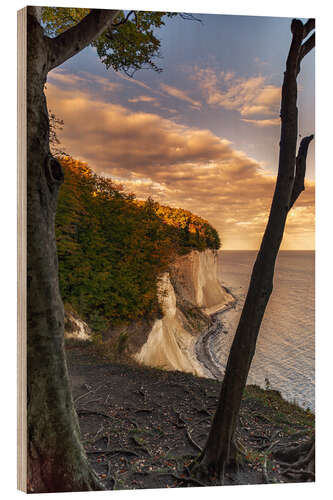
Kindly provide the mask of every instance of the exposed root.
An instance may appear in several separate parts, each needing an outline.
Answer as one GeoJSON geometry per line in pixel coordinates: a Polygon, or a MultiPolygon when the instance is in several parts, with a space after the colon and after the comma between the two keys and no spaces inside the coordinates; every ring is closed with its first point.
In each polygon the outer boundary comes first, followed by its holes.
{"type": "Polygon", "coordinates": [[[268,484],[270,481],[268,476],[267,467],[267,454],[265,454],[265,456],[263,466],[263,477],[266,484],[268,484]]]}
{"type": "Polygon", "coordinates": [[[77,411],[78,416],[87,415],[93,415],[100,416],[107,419],[112,419],[114,418],[102,412],[97,411],[87,410],[82,409],[77,411]]]}
{"type": "Polygon", "coordinates": [[[189,430],[185,425],[186,434],[189,441],[192,446],[197,449],[200,453],[202,452],[202,448],[194,440],[191,435],[189,430]]]}
{"type": "Polygon", "coordinates": [[[135,435],[132,435],[130,438],[135,444],[139,448],[150,456],[151,456],[151,453],[149,451],[141,442],[135,435]]]}
{"type": "Polygon", "coordinates": [[[94,393],[94,394],[100,389],[107,384],[104,383],[99,385],[95,388],[92,388],[89,386],[86,387],[89,388],[88,392],[85,393],[77,397],[74,401],[75,405],[80,399],[82,399],[88,395],[94,393]]]}
{"type": "Polygon", "coordinates": [[[312,481],[315,479],[315,438],[314,435],[310,440],[288,450],[288,448],[284,450],[279,450],[274,454],[275,458],[283,457],[285,461],[279,461],[280,467],[284,468],[283,474],[289,476],[293,477],[299,480],[312,481]]]}
{"type": "Polygon", "coordinates": [[[119,453],[125,455],[132,455],[138,457],[140,457],[140,455],[132,450],[124,448],[115,448],[115,449],[95,450],[90,450],[86,451],[86,454],[91,455],[96,454],[98,455],[115,454],[119,453]]]}
{"type": "Polygon", "coordinates": [[[289,468],[284,471],[284,475],[290,476],[300,480],[309,480],[314,481],[315,479],[315,475],[312,471],[302,470],[292,469],[294,468],[289,468]]]}
{"type": "Polygon", "coordinates": [[[179,481],[184,482],[195,484],[197,486],[201,486],[205,487],[209,485],[197,479],[191,475],[187,476],[183,475],[183,476],[178,475],[175,473],[167,472],[165,473],[158,473],[158,475],[167,475],[179,481]]]}
{"type": "Polygon", "coordinates": [[[274,453],[274,457],[280,462],[284,462],[288,463],[297,462],[301,456],[308,453],[313,447],[314,452],[314,436],[312,439],[301,443],[295,446],[289,445],[290,446],[277,449],[274,453]]]}
{"type": "Polygon", "coordinates": [[[106,481],[110,481],[111,480],[113,484],[112,485],[113,489],[115,489],[116,481],[112,474],[112,468],[110,460],[108,463],[108,469],[106,479],[106,481]]]}
{"type": "MultiPolygon", "coordinates": [[[[267,470],[267,463],[268,455],[272,450],[280,441],[281,440],[278,440],[274,441],[270,444],[265,452],[264,456],[263,471],[263,477],[266,484],[270,483],[270,482],[267,470]]],[[[276,434],[278,434],[279,430],[273,437],[274,438],[276,434]]]]}
{"type": "Polygon", "coordinates": [[[135,413],[150,413],[154,410],[151,408],[137,408],[139,409],[135,409],[134,412],[135,413]]]}

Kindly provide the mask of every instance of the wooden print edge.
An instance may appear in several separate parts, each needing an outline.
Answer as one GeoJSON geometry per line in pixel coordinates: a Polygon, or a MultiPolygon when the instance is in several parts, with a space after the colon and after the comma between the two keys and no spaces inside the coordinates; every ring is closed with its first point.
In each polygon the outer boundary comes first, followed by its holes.
{"type": "Polygon", "coordinates": [[[27,7],[17,11],[17,228],[18,232],[17,241],[17,488],[27,493],[27,384],[26,313],[26,246],[27,242],[26,231],[27,164],[27,153],[26,134],[27,130],[26,101],[27,32],[27,7]]]}

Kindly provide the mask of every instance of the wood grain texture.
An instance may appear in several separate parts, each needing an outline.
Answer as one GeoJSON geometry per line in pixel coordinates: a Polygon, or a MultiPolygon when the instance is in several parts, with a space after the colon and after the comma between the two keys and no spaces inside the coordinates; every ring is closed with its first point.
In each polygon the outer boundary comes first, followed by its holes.
{"type": "Polygon", "coordinates": [[[27,47],[27,9],[23,8],[17,12],[17,62],[18,68],[17,79],[17,161],[17,227],[18,231],[17,262],[17,376],[17,488],[23,491],[27,492],[27,390],[27,366],[26,335],[27,331],[26,312],[26,250],[27,244],[26,225],[27,161],[27,143],[26,139],[27,123],[26,101],[27,47]]]}

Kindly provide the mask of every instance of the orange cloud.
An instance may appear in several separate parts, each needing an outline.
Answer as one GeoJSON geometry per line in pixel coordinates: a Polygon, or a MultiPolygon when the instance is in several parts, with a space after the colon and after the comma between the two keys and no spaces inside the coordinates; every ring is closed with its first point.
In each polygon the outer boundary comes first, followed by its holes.
{"type": "Polygon", "coordinates": [[[156,102],[156,98],[148,96],[139,96],[137,97],[128,99],[128,102],[135,103],[144,102],[142,103],[151,102],[156,102]]]}
{"type": "Polygon", "coordinates": [[[195,108],[200,108],[201,104],[200,102],[196,101],[190,97],[183,91],[174,87],[161,83],[161,87],[163,91],[171,96],[189,103],[195,108]]]}
{"type": "Polygon", "coordinates": [[[241,119],[242,121],[253,124],[259,127],[278,126],[281,124],[280,118],[273,118],[271,119],[264,119],[260,120],[250,119],[241,119]]]}
{"type": "MultiPolygon", "coordinates": [[[[214,134],[209,130],[187,127],[154,113],[134,112],[122,106],[108,103],[92,97],[87,90],[60,89],[50,82],[47,88],[48,104],[56,115],[64,120],[64,128],[60,135],[64,149],[76,158],[87,162],[95,171],[113,177],[141,199],[151,196],[162,203],[185,208],[208,219],[219,231],[225,248],[257,248],[264,230],[275,185],[275,177],[267,173],[255,159],[233,148],[231,142],[214,134]]],[[[314,220],[314,183],[307,182],[306,187],[289,216],[286,231],[285,248],[313,248],[314,220]]]]}
{"type": "Polygon", "coordinates": [[[76,85],[79,89],[80,87],[86,88],[87,84],[93,84],[99,86],[102,90],[107,91],[112,91],[117,90],[121,87],[118,83],[112,82],[108,79],[104,77],[87,72],[80,72],[79,74],[67,73],[58,68],[49,73],[48,78],[48,82],[51,82],[55,84],[59,83],[68,88],[72,88],[76,85]]]}
{"type": "Polygon", "coordinates": [[[228,72],[218,72],[211,68],[201,69],[196,66],[193,78],[197,80],[202,91],[210,105],[217,105],[229,110],[237,110],[242,116],[259,115],[276,115],[278,112],[281,94],[281,88],[267,84],[265,78],[261,76],[253,77],[247,79],[243,78],[237,78],[234,73],[228,72]]]}

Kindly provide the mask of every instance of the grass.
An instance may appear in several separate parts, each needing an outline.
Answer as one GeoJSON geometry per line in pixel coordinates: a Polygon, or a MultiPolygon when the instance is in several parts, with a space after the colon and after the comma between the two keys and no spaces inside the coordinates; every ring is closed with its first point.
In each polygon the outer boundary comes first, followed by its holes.
{"type": "Polygon", "coordinates": [[[269,389],[264,390],[255,385],[248,385],[245,389],[243,397],[243,402],[255,402],[259,409],[261,406],[265,413],[265,417],[274,424],[282,426],[285,432],[290,433],[298,428],[310,430],[308,431],[314,430],[315,424],[315,416],[309,409],[305,410],[295,403],[292,403],[282,398],[280,392],[275,390],[269,389]]]}

